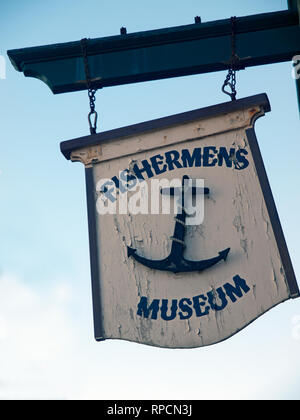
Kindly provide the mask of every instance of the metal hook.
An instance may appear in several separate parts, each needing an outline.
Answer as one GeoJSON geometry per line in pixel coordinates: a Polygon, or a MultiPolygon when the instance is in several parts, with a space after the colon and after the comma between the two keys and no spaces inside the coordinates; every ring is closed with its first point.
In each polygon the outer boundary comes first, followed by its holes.
{"type": "Polygon", "coordinates": [[[91,135],[92,134],[96,134],[97,126],[97,122],[98,116],[97,112],[93,110],[88,114],[88,118],[90,130],[91,135]],[[92,115],[94,115],[94,121],[92,124],[92,115]]]}
{"type": "Polygon", "coordinates": [[[223,86],[222,87],[222,92],[230,96],[232,101],[236,100],[236,95],[237,93],[232,83],[228,82],[224,82],[223,86]],[[227,86],[230,86],[231,92],[225,90],[226,85],[227,86]]]}

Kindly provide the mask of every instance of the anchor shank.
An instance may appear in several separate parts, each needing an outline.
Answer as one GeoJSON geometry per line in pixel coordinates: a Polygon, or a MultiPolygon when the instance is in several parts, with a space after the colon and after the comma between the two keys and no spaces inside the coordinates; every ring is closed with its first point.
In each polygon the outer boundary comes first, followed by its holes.
{"type": "Polygon", "coordinates": [[[186,214],[183,208],[182,213],[178,213],[175,218],[176,221],[172,238],[172,244],[170,257],[175,258],[181,258],[183,254],[185,246],[184,244],[185,228],[185,224],[186,214]]]}
{"type": "MultiPolygon", "coordinates": [[[[182,209],[176,214],[175,221],[176,221],[173,236],[171,237],[172,241],[171,253],[170,254],[169,259],[175,262],[180,260],[183,256],[185,246],[184,243],[186,214],[185,209],[185,181],[189,180],[189,176],[184,175],[182,179],[182,184],[181,188],[173,188],[173,187],[160,190],[162,194],[167,194],[171,196],[175,196],[179,197],[178,207],[182,209]]],[[[195,187],[191,186],[193,187],[189,187],[191,191],[191,195],[195,195],[198,193],[209,194],[209,188],[203,188],[195,187]]]]}

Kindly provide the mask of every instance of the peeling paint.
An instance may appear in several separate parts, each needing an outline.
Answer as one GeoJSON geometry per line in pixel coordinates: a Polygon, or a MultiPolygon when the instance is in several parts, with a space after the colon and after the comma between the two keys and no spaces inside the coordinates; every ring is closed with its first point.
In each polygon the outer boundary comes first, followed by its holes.
{"type": "Polygon", "coordinates": [[[265,214],[265,208],[264,203],[262,203],[261,208],[261,213],[264,224],[266,236],[269,238],[270,238],[269,229],[269,221],[266,215],[265,214]]]}
{"type": "Polygon", "coordinates": [[[241,248],[243,249],[244,253],[248,255],[248,244],[247,239],[240,239],[241,248]]]}

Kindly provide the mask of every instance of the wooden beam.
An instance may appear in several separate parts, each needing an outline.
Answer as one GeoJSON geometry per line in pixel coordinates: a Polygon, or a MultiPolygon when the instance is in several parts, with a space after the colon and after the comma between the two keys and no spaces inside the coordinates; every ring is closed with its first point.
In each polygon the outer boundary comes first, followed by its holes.
{"type": "MultiPolygon", "coordinates": [[[[231,19],[227,19],[211,22],[199,23],[183,26],[88,40],[88,58],[93,87],[98,88],[145,81],[225,70],[228,68],[228,61],[231,55],[231,19]]],[[[244,67],[288,61],[300,50],[300,32],[298,12],[294,9],[237,18],[236,25],[236,37],[237,53],[244,67]]],[[[87,88],[80,41],[8,51],[8,55],[16,70],[23,72],[25,76],[38,78],[47,84],[54,94],[83,90],[87,88]]]]}

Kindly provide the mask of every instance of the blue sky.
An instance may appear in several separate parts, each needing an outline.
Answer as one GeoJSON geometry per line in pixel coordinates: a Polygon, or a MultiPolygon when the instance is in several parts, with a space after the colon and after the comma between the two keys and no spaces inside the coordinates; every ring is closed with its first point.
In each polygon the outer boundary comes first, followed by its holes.
{"type": "MultiPolygon", "coordinates": [[[[187,399],[243,398],[298,399],[300,395],[300,331],[299,326],[300,300],[289,301],[275,308],[230,339],[214,346],[184,351],[158,349],[132,343],[118,341],[94,342],[93,331],[84,171],[82,165],[67,162],[59,151],[59,142],[88,134],[88,101],[86,92],[53,95],[45,84],[15,71],[7,59],[6,79],[0,81],[1,117],[0,170],[1,211],[0,236],[0,399],[23,399],[51,398],[58,399],[136,399],[140,398],[187,399]]],[[[140,1],[53,0],[49,2],[34,0],[12,0],[1,5],[0,22],[0,56],[10,49],[71,41],[119,34],[120,27],[127,26],[128,33],[193,23],[196,14],[206,21],[286,9],[286,1],[276,0],[213,1],[209,2],[190,0],[183,2],[166,0],[140,1]]],[[[238,98],[267,92],[273,110],[257,122],[256,132],[297,277],[300,273],[299,218],[299,114],[294,81],[291,76],[291,62],[248,69],[237,74],[238,98]]],[[[221,89],[226,72],[213,73],[102,89],[98,92],[96,105],[99,116],[99,130],[106,130],[227,101],[221,89]]]]}

